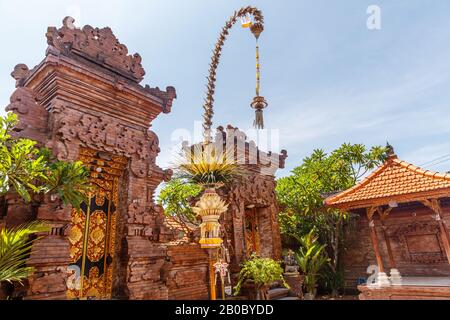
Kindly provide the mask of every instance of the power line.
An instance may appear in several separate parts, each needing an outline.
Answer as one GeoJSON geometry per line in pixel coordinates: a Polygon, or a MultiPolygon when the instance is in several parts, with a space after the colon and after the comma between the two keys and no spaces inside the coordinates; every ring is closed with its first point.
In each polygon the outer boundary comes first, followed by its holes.
{"type": "Polygon", "coordinates": [[[436,161],[450,156],[450,152],[449,154],[444,155],[436,158],[432,160],[426,162],[418,166],[423,166],[428,165],[436,161]]]}
{"type": "Polygon", "coordinates": [[[450,160],[450,157],[446,157],[448,158],[443,158],[440,160],[436,162],[436,161],[432,163],[430,163],[424,166],[427,167],[431,167],[436,165],[447,161],[450,160]]]}
{"type": "Polygon", "coordinates": [[[449,161],[450,161],[450,158],[449,158],[442,160],[438,162],[428,166],[428,167],[432,167],[439,164],[449,161]]]}

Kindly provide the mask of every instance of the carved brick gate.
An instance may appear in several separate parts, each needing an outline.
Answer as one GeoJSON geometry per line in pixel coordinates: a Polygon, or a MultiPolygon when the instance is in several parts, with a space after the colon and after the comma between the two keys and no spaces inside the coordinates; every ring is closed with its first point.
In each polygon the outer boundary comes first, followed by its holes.
{"type": "Polygon", "coordinates": [[[94,28],[88,25],[80,29],[74,27],[72,18],[66,17],[61,28],[49,27],[46,35],[48,44],[45,59],[31,70],[24,64],[17,65],[12,74],[16,81],[16,87],[7,110],[18,114],[20,122],[17,134],[37,141],[41,145],[50,148],[58,159],[68,161],[82,160],[91,170],[91,181],[95,187],[89,204],[83,204],[81,211],[74,211],[61,205],[58,199],[47,196],[34,206],[24,204],[14,197],[8,197],[6,224],[11,225],[33,219],[47,220],[53,230],[34,245],[29,261],[36,269],[26,288],[25,299],[65,299],[67,294],[72,298],[96,298],[167,299],[168,291],[160,276],[160,270],[166,258],[166,247],[160,241],[160,233],[164,231],[162,212],[154,203],[153,194],[160,181],[170,179],[171,171],[164,171],[154,163],[160,149],[157,135],[149,129],[151,122],[161,113],[169,113],[176,94],[174,87],[167,87],[166,91],[139,84],[145,74],[139,54],[129,55],[126,46],[120,43],[109,28],[94,28]],[[82,275],[77,284],[76,273],[82,275]]]}

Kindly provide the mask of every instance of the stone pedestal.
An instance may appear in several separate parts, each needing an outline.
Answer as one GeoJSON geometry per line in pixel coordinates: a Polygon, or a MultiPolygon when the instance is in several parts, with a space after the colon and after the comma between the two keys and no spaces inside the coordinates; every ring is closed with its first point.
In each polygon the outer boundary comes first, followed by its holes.
{"type": "Polygon", "coordinates": [[[300,298],[304,297],[303,296],[302,285],[303,285],[304,277],[297,272],[287,272],[289,273],[284,273],[283,276],[286,282],[289,286],[292,293],[296,296],[300,298]]]}
{"type": "Polygon", "coordinates": [[[390,278],[389,278],[392,285],[401,285],[402,283],[402,277],[398,269],[393,268],[393,269],[390,270],[390,278]]]}
{"type": "Polygon", "coordinates": [[[379,286],[387,286],[391,285],[389,278],[385,272],[379,272],[377,278],[377,283],[374,285],[379,286]]]}

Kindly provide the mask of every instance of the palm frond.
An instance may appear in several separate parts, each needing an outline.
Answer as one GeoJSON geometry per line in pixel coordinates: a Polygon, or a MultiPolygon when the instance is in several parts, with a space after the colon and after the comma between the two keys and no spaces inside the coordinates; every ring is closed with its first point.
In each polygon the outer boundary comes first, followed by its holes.
{"type": "Polygon", "coordinates": [[[218,148],[213,144],[208,145],[195,145],[190,148],[185,149],[181,152],[176,174],[178,178],[186,179],[193,183],[204,185],[209,184],[226,184],[230,182],[234,179],[245,174],[244,170],[237,165],[234,159],[234,150],[222,150],[218,148]]]}
{"type": "Polygon", "coordinates": [[[11,282],[14,281],[20,281],[29,276],[33,272],[33,268],[26,266],[26,260],[29,254],[32,244],[39,238],[30,239],[29,236],[38,232],[48,231],[50,227],[39,221],[35,221],[12,228],[3,228],[0,232],[0,282],[5,281],[11,282]]]}

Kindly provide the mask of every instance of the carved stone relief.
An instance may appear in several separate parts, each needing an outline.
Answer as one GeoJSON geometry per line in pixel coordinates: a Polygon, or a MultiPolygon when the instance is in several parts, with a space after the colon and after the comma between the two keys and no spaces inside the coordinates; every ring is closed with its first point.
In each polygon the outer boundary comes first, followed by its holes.
{"type": "Polygon", "coordinates": [[[74,27],[75,20],[71,17],[66,17],[63,21],[63,26],[58,29],[54,27],[49,27],[46,35],[48,44],[57,49],[63,54],[68,55],[71,53],[81,56],[107,68],[113,69],[129,79],[139,82],[143,79],[145,72],[141,64],[141,57],[139,54],[129,55],[127,47],[119,42],[109,27],[101,28],[94,28],[88,25],[85,26],[81,29],[74,27]]]}
{"type": "Polygon", "coordinates": [[[442,243],[439,234],[439,229],[437,223],[432,222],[426,223],[413,223],[401,226],[394,230],[391,235],[399,244],[401,251],[401,255],[403,260],[410,263],[419,263],[428,264],[441,263],[446,261],[442,243]],[[426,241],[431,239],[434,239],[431,244],[426,241]],[[420,247],[421,248],[416,244],[420,243],[420,247]]]}
{"type": "Polygon", "coordinates": [[[159,142],[157,136],[150,130],[146,131],[134,129],[126,126],[118,122],[114,118],[106,116],[99,117],[85,113],[83,114],[72,111],[67,110],[60,117],[59,125],[56,131],[57,136],[63,145],[62,155],[58,154],[58,158],[66,158],[71,144],[78,140],[82,146],[101,151],[109,152],[131,158],[131,171],[138,177],[143,178],[149,176],[149,165],[154,164],[156,157],[160,150],[158,144],[159,142]]]}

